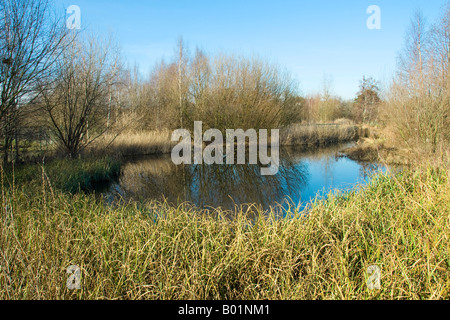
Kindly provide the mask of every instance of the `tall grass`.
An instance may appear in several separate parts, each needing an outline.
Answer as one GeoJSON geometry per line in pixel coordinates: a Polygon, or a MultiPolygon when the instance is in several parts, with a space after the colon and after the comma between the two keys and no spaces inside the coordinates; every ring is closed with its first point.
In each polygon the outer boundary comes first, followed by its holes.
{"type": "Polygon", "coordinates": [[[195,209],[186,204],[176,207],[156,202],[109,207],[92,195],[80,194],[73,195],[50,189],[47,179],[31,195],[16,186],[2,185],[0,224],[0,299],[446,299],[450,298],[450,182],[448,170],[425,168],[416,171],[405,171],[393,177],[379,175],[366,188],[316,201],[305,212],[298,212],[293,208],[286,212],[287,218],[275,218],[275,211],[266,215],[257,209],[249,209],[260,218],[248,218],[249,212],[238,211],[234,219],[226,219],[224,211],[211,212],[195,209]],[[82,270],[81,290],[68,291],[66,267],[77,264],[82,270]],[[381,268],[381,290],[369,290],[366,284],[367,268],[375,264],[381,268]]]}
{"type": "Polygon", "coordinates": [[[160,131],[149,131],[127,132],[123,133],[116,137],[107,134],[99,140],[97,144],[91,149],[91,152],[112,155],[117,157],[126,156],[131,156],[161,154],[165,154],[170,153],[172,149],[177,143],[171,141],[171,132],[168,130],[162,130],[160,131]]]}
{"type": "Polygon", "coordinates": [[[80,191],[90,191],[95,188],[95,184],[110,181],[119,175],[120,169],[120,162],[114,158],[110,157],[103,157],[96,159],[91,158],[67,159],[53,159],[47,162],[44,161],[39,164],[27,164],[16,167],[13,171],[7,171],[4,176],[5,182],[11,185],[19,185],[24,190],[33,192],[39,186],[44,182],[48,183],[50,188],[56,188],[63,192],[67,192],[73,194],[80,191]]]}
{"type": "Polygon", "coordinates": [[[292,125],[281,131],[281,144],[287,146],[302,146],[307,147],[324,145],[344,142],[353,141],[359,138],[358,126],[348,125],[301,125],[292,125]]]}
{"type": "MultiPolygon", "coordinates": [[[[91,153],[113,155],[117,157],[126,156],[134,156],[160,154],[168,154],[177,143],[170,140],[172,131],[166,130],[159,131],[148,131],[126,132],[116,137],[110,135],[106,135],[100,139],[96,145],[90,149],[91,153]]],[[[280,144],[286,146],[296,146],[313,147],[357,140],[359,136],[359,130],[357,126],[345,124],[327,125],[302,125],[296,124],[280,130],[280,144]]]]}

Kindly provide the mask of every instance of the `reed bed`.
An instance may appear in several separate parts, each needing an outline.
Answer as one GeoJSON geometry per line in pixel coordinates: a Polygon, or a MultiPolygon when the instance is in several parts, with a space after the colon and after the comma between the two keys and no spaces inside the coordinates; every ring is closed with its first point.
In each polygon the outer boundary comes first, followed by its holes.
{"type": "Polygon", "coordinates": [[[25,191],[31,187],[9,183],[2,178],[0,225],[0,299],[450,299],[450,187],[449,170],[424,167],[414,171],[406,170],[393,176],[380,174],[366,187],[350,193],[330,195],[327,200],[317,200],[301,213],[291,207],[282,219],[276,215],[277,207],[267,214],[252,206],[248,211],[237,210],[233,219],[226,218],[226,212],[199,210],[186,203],[177,207],[157,202],[108,205],[96,196],[79,193],[72,195],[50,187],[49,180],[44,177],[32,193],[25,191]],[[72,291],[67,288],[67,268],[70,264],[81,267],[81,289],[72,291]],[[366,284],[368,266],[377,265],[381,271],[381,286],[379,290],[370,290],[366,284]]]}
{"type": "Polygon", "coordinates": [[[287,146],[302,146],[307,147],[316,146],[339,143],[353,141],[357,140],[359,137],[359,127],[352,125],[340,125],[336,124],[326,125],[302,125],[298,124],[296,125],[292,125],[282,130],[280,138],[281,140],[281,144],[287,146]]]}
{"type": "MultiPolygon", "coordinates": [[[[90,150],[90,154],[95,154],[110,155],[119,157],[126,156],[137,156],[159,154],[169,154],[177,142],[170,141],[172,132],[166,130],[161,131],[144,131],[123,133],[117,136],[106,135],[99,140],[90,150]]],[[[332,125],[293,125],[280,130],[280,144],[284,146],[301,146],[308,147],[326,145],[357,140],[359,136],[359,129],[357,126],[345,124],[334,124],[332,125]]]]}
{"type": "Polygon", "coordinates": [[[171,133],[167,130],[163,130],[161,131],[147,131],[129,132],[123,133],[117,136],[107,135],[103,136],[91,149],[91,153],[98,154],[98,153],[117,156],[117,157],[126,156],[139,156],[144,155],[165,154],[170,153],[172,149],[177,143],[171,141],[171,133]]]}

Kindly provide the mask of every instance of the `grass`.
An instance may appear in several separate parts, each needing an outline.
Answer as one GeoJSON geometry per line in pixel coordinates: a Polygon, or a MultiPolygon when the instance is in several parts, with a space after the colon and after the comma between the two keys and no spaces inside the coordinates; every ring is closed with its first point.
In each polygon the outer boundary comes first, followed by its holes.
{"type": "Polygon", "coordinates": [[[161,131],[152,131],[130,132],[123,133],[116,137],[110,135],[106,135],[101,138],[96,145],[93,146],[90,151],[96,153],[101,153],[116,156],[114,157],[162,154],[170,153],[172,149],[176,144],[170,140],[172,134],[167,130],[163,130],[161,131]]]}
{"type": "MultiPolygon", "coordinates": [[[[90,151],[97,154],[112,155],[116,157],[161,154],[168,154],[177,143],[170,140],[172,132],[164,130],[165,131],[152,131],[130,132],[123,133],[116,137],[106,135],[96,143],[90,151]]],[[[284,146],[302,146],[307,147],[325,145],[353,141],[358,138],[358,127],[350,124],[338,124],[334,125],[293,125],[280,131],[280,143],[284,146]]]]}
{"type": "Polygon", "coordinates": [[[361,128],[361,131],[367,131],[361,135],[356,145],[339,151],[351,159],[358,161],[379,162],[391,165],[411,166],[420,165],[423,163],[430,163],[434,166],[439,166],[449,158],[450,154],[450,148],[445,144],[440,145],[436,152],[431,152],[430,146],[424,147],[418,144],[412,148],[407,146],[393,131],[391,127],[381,126],[382,127],[371,126],[361,128]]]}
{"type": "Polygon", "coordinates": [[[44,182],[49,183],[50,188],[57,188],[63,192],[67,192],[73,194],[80,191],[89,191],[93,189],[95,184],[109,181],[118,176],[120,169],[120,162],[114,158],[108,157],[103,157],[96,159],[91,158],[85,159],[54,159],[46,163],[44,162],[38,165],[34,164],[25,164],[6,172],[5,177],[5,181],[11,185],[21,185],[27,190],[34,190],[44,182]]]}
{"type": "Polygon", "coordinates": [[[353,125],[337,125],[293,125],[281,131],[281,144],[285,146],[302,146],[307,147],[325,145],[353,141],[358,140],[358,127],[353,125]]]}
{"type": "Polygon", "coordinates": [[[248,212],[237,212],[234,219],[226,219],[224,211],[209,212],[196,209],[186,204],[176,207],[157,202],[109,206],[93,195],[79,193],[72,195],[57,189],[50,189],[49,180],[44,178],[36,187],[3,184],[0,217],[0,299],[450,299],[450,188],[449,169],[424,167],[413,171],[407,169],[393,177],[380,174],[366,187],[358,191],[329,197],[325,200],[318,200],[302,213],[291,209],[283,219],[251,209],[259,218],[250,220],[248,212]],[[82,270],[81,290],[69,291],[66,286],[67,276],[66,267],[77,264],[82,270]],[[381,270],[381,290],[369,290],[366,285],[367,267],[377,265],[381,270]]]}
{"type": "MultiPolygon", "coordinates": [[[[84,153],[93,156],[103,158],[107,156],[117,158],[135,156],[169,154],[177,143],[171,140],[171,131],[165,129],[157,131],[131,131],[123,132],[117,136],[113,134],[105,134],[94,142],[84,153]]],[[[323,125],[319,124],[313,125],[292,125],[286,128],[280,130],[280,144],[284,146],[317,147],[317,146],[334,144],[343,142],[354,141],[359,137],[359,130],[357,126],[350,124],[347,119],[336,120],[335,125],[323,125]]],[[[38,162],[45,155],[50,155],[54,158],[58,158],[58,153],[55,149],[56,145],[34,142],[32,143],[25,143],[21,148],[20,157],[23,162],[28,163],[38,162]]]]}
{"type": "Polygon", "coordinates": [[[383,139],[362,138],[358,140],[356,145],[345,149],[340,151],[344,154],[351,159],[357,161],[364,161],[368,162],[381,161],[388,164],[401,165],[408,165],[410,157],[399,154],[398,149],[391,147],[387,146],[383,139]]]}

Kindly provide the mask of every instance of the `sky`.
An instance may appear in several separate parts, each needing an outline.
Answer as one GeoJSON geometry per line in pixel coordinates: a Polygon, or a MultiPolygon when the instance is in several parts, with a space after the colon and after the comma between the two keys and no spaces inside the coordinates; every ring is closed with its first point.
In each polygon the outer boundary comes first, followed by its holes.
{"type": "Polygon", "coordinates": [[[354,98],[358,90],[359,82],[363,76],[372,76],[380,82],[382,88],[388,84],[395,70],[396,59],[403,47],[405,35],[415,11],[420,10],[429,22],[433,23],[439,16],[445,1],[441,0],[279,0],[220,0],[125,0],[55,0],[62,12],[71,5],[78,5],[81,11],[81,28],[100,37],[112,36],[120,44],[123,56],[131,67],[137,65],[144,76],[148,74],[153,66],[163,59],[170,60],[174,55],[177,40],[182,37],[193,53],[197,47],[210,54],[227,53],[250,57],[255,56],[265,59],[289,71],[297,79],[302,96],[322,91],[324,79],[330,80],[332,93],[346,99],[354,98]],[[366,21],[373,15],[366,12],[370,5],[377,5],[380,9],[381,29],[369,29],[366,21]]]}

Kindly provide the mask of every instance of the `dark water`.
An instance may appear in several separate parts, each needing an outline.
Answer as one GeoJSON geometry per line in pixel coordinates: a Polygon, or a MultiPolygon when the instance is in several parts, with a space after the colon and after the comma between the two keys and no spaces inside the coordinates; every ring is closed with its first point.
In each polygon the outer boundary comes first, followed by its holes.
{"type": "Polygon", "coordinates": [[[255,203],[266,209],[278,203],[286,204],[286,200],[295,206],[302,207],[317,195],[322,196],[333,190],[347,190],[364,185],[375,171],[386,171],[385,167],[370,163],[360,163],[337,155],[339,150],[347,145],[341,145],[317,149],[313,151],[304,151],[293,149],[280,149],[280,169],[278,174],[273,176],[261,176],[259,165],[185,165],[177,166],[172,163],[170,155],[160,156],[152,156],[136,159],[132,159],[122,167],[122,171],[118,181],[110,186],[109,190],[105,194],[110,199],[122,198],[143,201],[150,199],[167,200],[172,203],[177,204],[188,201],[199,207],[221,207],[225,209],[234,209],[236,205],[245,205],[251,203],[255,203]]]}

